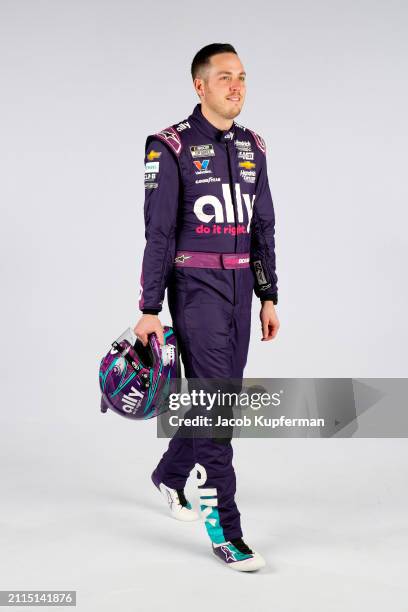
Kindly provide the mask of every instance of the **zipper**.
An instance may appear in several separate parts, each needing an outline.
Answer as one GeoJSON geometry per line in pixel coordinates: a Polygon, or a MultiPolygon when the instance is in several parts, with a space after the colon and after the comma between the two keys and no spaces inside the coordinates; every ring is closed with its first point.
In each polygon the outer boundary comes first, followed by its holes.
{"type": "MultiPolygon", "coordinates": [[[[232,202],[233,203],[234,213],[235,236],[234,243],[234,253],[238,252],[237,251],[238,231],[237,227],[238,211],[236,200],[236,195],[233,182],[232,167],[230,151],[227,142],[225,142],[228,163],[229,183],[232,202]]],[[[232,270],[233,282],[234,306],[237,301],[237,293],[236,270],[232,270]]]]}
{"type": "Polygon", "coordinates": [[[228,143],[224,142],[226,149],[228,162],[229,182],[230,189],[232,201],[234,209],[234,221],[235,227],[236,233],[235,231],[234,251],[236,254],[237,250],[237,245],[238,235],[237,226],[238,210],[237,206],[236,197],[233,180],[231,158],[228,143]]]}

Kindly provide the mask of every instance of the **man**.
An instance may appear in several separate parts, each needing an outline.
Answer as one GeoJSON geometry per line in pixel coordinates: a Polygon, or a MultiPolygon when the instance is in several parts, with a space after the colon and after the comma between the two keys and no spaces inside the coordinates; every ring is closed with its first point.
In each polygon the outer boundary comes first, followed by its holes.
{"type": "MultiPolygon", "coordinates": [[[[279,323],[274,306],[277,302],[277,278],[275,270],[274,211],[267,176],[265,143],[259,135],[233,121],[241,111],[246,95],[245,70],[235,50],[230,44],[211,44],[200,50],[193,60],[191,69],[194,86],[200,100],[189,117],[147,138],[145,164],[145,207],[146,243],[142,267],[140,308],[144,314],[135,327],[135,334],[146,344],[148,335],[154,331],[163,343],[162,326],[158,317],[167,287],[169,308],[179,345],[187,379],[242,379],[249,345],[253,290],[262,303],[260,314],[264,342],[273,339],[278,331],[279,323]]],[[[263,558],[244,543],[239,514],[234,498],[236,483],[232,460],[231,438],[185,438],[174,436],[152,476],[153,482],[167,497],[173,516],[182,520],[192,520],[198,517],[184,495],[184,487],[189,474],[196,463],[199,477],[200,506],[215,555],[232,569],[251,572],[265,565],[263,558]]]]}

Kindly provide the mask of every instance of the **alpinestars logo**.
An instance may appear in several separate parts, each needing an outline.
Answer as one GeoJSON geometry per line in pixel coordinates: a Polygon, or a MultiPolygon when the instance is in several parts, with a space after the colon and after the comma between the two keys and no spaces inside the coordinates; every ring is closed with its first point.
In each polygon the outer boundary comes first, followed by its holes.
{"type": "Polygon", "coordinates": [[[183,254],[181,255],[176,257],[174,261],[174,263],[183,263],[187,260],[191,258],[191,256],[188,256],[183,254]]]}
{"type": "Polygon", "coordinates": [[[229,560],[236,561],[236,558],[234,554],[229,548],[228,546],[222,545],[220,548],[220,550],[224,553],[225,557],[225,559],[228,563],[229,560]]]}

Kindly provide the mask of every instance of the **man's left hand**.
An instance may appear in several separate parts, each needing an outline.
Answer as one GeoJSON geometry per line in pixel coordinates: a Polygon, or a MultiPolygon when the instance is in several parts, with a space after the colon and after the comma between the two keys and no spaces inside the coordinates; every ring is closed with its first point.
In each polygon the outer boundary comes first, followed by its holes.
{"type": "Polygon", "coordinates": [[[263,337],[260,339],[263,341],[267,341],[271,340],[275,338],[278,332],[280,325],[275,309],[273,301],[265,301],[262,306],[260,313],[260,318],[262,327],[262,331],[263,337]]]}

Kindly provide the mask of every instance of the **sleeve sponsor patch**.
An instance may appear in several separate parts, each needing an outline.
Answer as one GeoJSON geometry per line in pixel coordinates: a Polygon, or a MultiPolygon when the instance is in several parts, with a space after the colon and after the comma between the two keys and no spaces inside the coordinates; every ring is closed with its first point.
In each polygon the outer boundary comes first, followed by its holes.
{"type": "Polygon", "coordinates": [[[266,285],[268,281],[267,280],[265,276],[262,264],[263,263],[259,260],[253,262],[256,278],[259,285],[266,285]]]}
{"type": "Polygon", "coordinates": [[[156,161],[158,162],[146,162],[145,165],[145,173],[158,173],[159,171],[159,164],[160,162],[156,161]]]}
{"type": "Polygon", "coordinates": [[[180,137],[176,130],[171,126],[154,135],[168,144],[173,150],[177,156],[181,153],[182,145],[180,137]]]}

